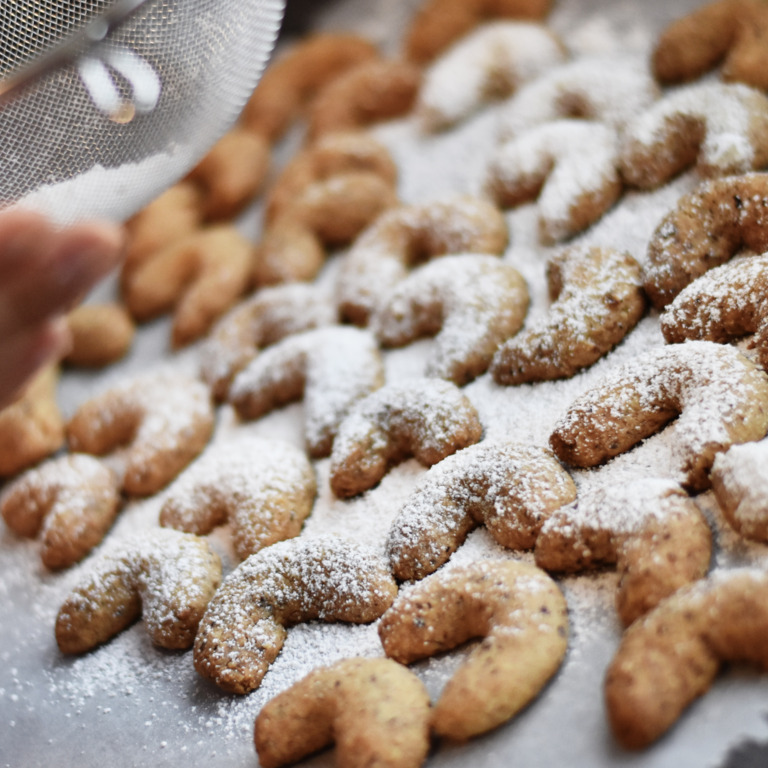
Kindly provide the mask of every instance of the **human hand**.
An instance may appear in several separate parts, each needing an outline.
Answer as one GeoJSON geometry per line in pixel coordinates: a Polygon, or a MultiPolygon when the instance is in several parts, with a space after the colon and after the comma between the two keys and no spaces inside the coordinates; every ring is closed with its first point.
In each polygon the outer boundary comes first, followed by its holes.
{"type": "Polygon", "coordinates": [[[119,227],[104,223],[87,223],[58,228],[40,214],[20,210],[0,213],[0,408],[9,404],[33,374],[44,365],[61,357],[69,346],[69,334],[64,316],[94,285],[117,265],[122,251],[122,234],[119,227]]]}

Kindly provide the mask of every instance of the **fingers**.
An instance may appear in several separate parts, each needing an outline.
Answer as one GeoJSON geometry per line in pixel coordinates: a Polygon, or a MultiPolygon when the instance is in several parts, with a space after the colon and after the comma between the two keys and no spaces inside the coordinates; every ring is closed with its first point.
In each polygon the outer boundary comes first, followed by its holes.
{"type": "Polygon", "coordinates": [[[42,215],[27,211],[10,211],[0,214],[0,408],[9,403],[32,374],[46,363],[58,359],[69,347],[69,335],[63,317],[93,286],[116,266],[122,253],[122,232],[118,227],[100,223],[86,223],[58,229],[42,215]]]}
{"type": "Polygon", "coordinates": [[[122,237],[119,229],[105,224],[80,224],[61,230],[55,230],[52,225],[39,215],[28,212],[15,211],[0,216],[0,333],[7,338],[70,309],[102,278],[117,264],[121,251],[122,237]]]}
{"type": "Polygon", "coordinates": [[[0,410],[10,404],[21,392],[25,383],[41,368],[47,363],[61,358],[69,348],[70,336],[65,319],[59,318],[44,323],[6,339],[0,339],[0,410]]]}

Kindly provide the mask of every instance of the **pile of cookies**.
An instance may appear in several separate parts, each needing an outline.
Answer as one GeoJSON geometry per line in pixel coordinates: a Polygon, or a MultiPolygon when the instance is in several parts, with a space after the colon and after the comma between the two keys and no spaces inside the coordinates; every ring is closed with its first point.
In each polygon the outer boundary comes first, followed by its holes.
{"type": "Polygon", "coordinates": [[[9,531],[38,540],[45,569],[80,569],[52,627],[61,654],[83,654],[107,643],[141,617],[154,646],[188,653],[201,681],[236,697],[261,688],[294,626],[312,621],[375,625],[380,653],[341,659],[292,682],[260,709],[253,728],[259,763],[270,768],[298,760],[335,742],[339,765],[420,766],[435,743],[465,742],[502,726],[556,686],[573,638],[567,579],[600,568],[615,568],[617,648],[603,678],[606,718],[621,749],[640,750],[660,740],[729,661],[768,665],[768,478],[761,461],[768,448],[768,224],[768,6],[759,0],[716,0],[668,25],[646,56],[580,49],[554,30],[550,0],[425,0],[401,36],[394,56],[358,34],[322,32],[282,46],[233,129],[190,174],[127,223],[128,247],[114,306],[85,306],[70,317],[76,341],[68,365],[113,365],[129,348],[135,325],[170,313],[169,362],[183,348],[194,374],[168,367],[106,387],[65,418],[56,402],[57,371],[46,371],[19,402],[0,413],[0,511],[9,531]],[[313,520],[367,504],[390,517],[384,536],[326,535],[313,520]],[[468,141],[475,161],[460,169],[467,186],[427,200],[415,193],[425,170],[438,180],[468,141]],[[478,639],[437,696],[428,691],[418,662],[478,639]],[[150,527],[130,536],[110,535],[122,511],[154,498],[160,511],[150,527]],[[757,550],[756,565],[726,566],[716,555],[725,531],[757,550]],[[258,432],[260,423],[282,411],[299,420],[298,441],[258,432]],[[483,557],[457,556],[478,531],[488,543],[483,557]],[[622,236],[636,210],[645,218],[630,237],[622,236]],[[243,234],[255,211],[259,236],[243,234]],[[400,471],[411,479],[389,496],[400,471]]]}

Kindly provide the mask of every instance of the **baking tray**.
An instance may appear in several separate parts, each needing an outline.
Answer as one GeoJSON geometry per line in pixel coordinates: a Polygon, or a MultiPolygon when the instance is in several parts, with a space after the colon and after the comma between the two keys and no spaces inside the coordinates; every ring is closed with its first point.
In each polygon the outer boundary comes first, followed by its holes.
{"type": "MultiPolygon", "coordinates": [[[[350,655],[382,655],[375,627],[312,623],[292,628],[283,651],[259,689],[245,698],[223,694],[197,676],[188,653],[167,652],[151,646],[140,622],[104,646],[79,658],[63,657],[56,648],[52,630],[58,607],[89,562],[59,574],[47,573],[40,564],[37,543],[23,540],[0,526],[0,765],[14,768],[168,766],[255,767],[258,763],[252,743],[253,720],[264,702],[317,665],[350,655]]],[[[643,753],[628,753],[616,745],[607,726],[602,697],[603,674],[621,635],[613,607],[616,574],[607,571],[558,580],[568,598],[572,633],[565,664],[539,697],[516,720],[463,746],[437,745],[426,763],[433,768],[566,765],[588,768],[650,767],[749,768],[768,765],[768,676],[738,665],[725,670],[710,693],[690,707],[668,735],[643,753]]],[[[400,196],[407,202],[420,202],[474,190],[494,142],[495,108],[489,108],[450,133],[425,140],[409,118],[378,127],[377,134],[392,150],[401,169],[400,196]]],[[[544,445],[555,420],[570,401],[613,367],[661,343],[656,315],[650,314],[616,350],[592,368],[569,381],[498,389],[484,376],[464,389],[478,407],[488,437],[506,435],[544,445]]],[[[549,22],[575,53],[645,54],[665,23],[698,5],[691,0],[624,2],[617,0],[558,0],[549,22]]],[[[395,468],[376,489],[346,503],[334,500],[328,490],[328,460],[316,461],[320,491],[303,536],[329,532],[382,548],[390,521],[425,470],[412,460],[395,468]]],[[[339,0],[310,7],[298,1],[289,7],[290,33],[308,22],[313,29],[351,29],[376,40],[387,52],[396,53],[404,25],[417,3],[388,0],[339,0]]],[[[165,319],[144,326],[129,357],[100,374],[65,372],[59,392],[65,414],[96,392],[143,371],[165,367],[195,371],[197,347],[173,355],[168,349],[169,321],[165,319]]],[[[689,173],[654,193],[629,195],[582,239],[586,242],[610,242],[640,257],[657,219],[696,183],[689,173]]],[[[513,240],[505,258],[522,270],[531,287],[533,313],[546,311],[544,264],[550,251],[536,243],[534,205],[507,213],[513,240]]],[[[241,426],[227,406],[219,408],[216,440],[241,430],[302,444],[302,405],[296,404],[241,426]]],[[[716,566],[768,565],[766,547],[743,542],[728,529],[709,493],[697,498],[712,523],[716,540],[716,566]]],[[[598,471],[618,482],[643,474],[666,474],[665,445],[662,434],[598,471]]],[[[161,494],[124,510],[110,535],[115,538],[156,524],[161,494]]],[[[419,375],[428,340],[385,354],[388,379],[419,375]]],[[[462,649],[413,666],[434,696],[467,651],[462,649]]],[[[458,561],[494,556],[531,559],[529,554],[504,552],[479,528],[453,558],[458,561]]],[[[210,537],[229,569],[234,565],[225,529],[210,537]]],[[[257,206],[240,222],[245,232],[257,237],[261,212],[257,206]]],[[[302,765],[331,766],[334,756],[328,750],[302,765]]],[[[290,136],[278,157],[285,158],[297,141],[290,136]]],[[[574,473],[578,484],[588,483],[595,473],[574,473]]],[[[333,280],[334,256],[321,279],[333,280]]],[[[109,283],[98,291],[99,299],[114,290],[109,283]]]]}

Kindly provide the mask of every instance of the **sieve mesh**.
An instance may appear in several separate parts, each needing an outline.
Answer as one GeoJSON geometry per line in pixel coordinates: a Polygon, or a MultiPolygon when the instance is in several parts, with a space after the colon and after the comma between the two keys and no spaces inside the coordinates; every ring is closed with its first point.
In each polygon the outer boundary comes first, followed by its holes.
{"type": "MultiPolygon", "coordinates": [[[[124,124],[111,119],[95,106],[74,65],[62,67],[45,76],[0,110],[0,207],[17,204],[38,208],[63,223],[91,216],[120,220],[126,218],[186,173],[234,121],[254,87],[272,49],[282,15],[284,0],[153,0],[112,33],[103,43],[106,50],[130,49],[147,62],[159,76],[163,88],[155,109],[124,124]]],[[[0,3],[0,76],[5,77],[75,32],[113,4],[113,0],[18,0],[0,3]]],[[[115,73],[114,81],[123,97],[130,98],[131,85],[115,73]]]]}

